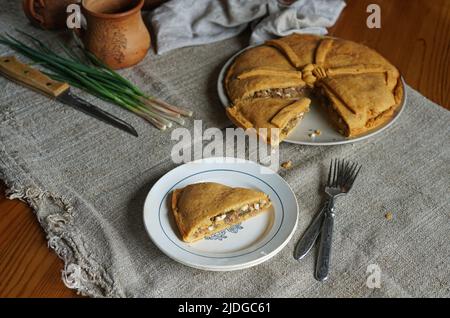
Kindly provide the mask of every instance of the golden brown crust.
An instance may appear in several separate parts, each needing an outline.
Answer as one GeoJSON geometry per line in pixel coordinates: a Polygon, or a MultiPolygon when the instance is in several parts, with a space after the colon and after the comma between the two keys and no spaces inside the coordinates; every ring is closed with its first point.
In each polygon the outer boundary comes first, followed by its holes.
{"type": "Polygon", "coordinates": [[[261,68],[257,68],[247,71],[246,71],[240,74],[235,77],[239,80],[242,80],[258,76],[274,76],[291,77],[296,80],[298,81],[302,79],[302,72],[290,70],[282,70],[276,69],[269,67],[259,67],[261,68]]]}
{"type": "Polygon", "coordinates": [[[188,230],[187,229],[182,221],[182,217],[181,216],[178,212],[177,204],[179,196],[180,195],[182,191],[177,189],[172,192],[172,194],[171,207],[174,218],[179,230],[182,238],[184,239],[187,235],[188,234],[188,230]]]}
{"type": "MultiPolygon", "coordinates": [[[[365,127],[368,130],[374,127],[369,121],[395,106],[396,102],[394,96],[385,86],[385,74],[381,73],[370,73],[372,74],[347,75],[334,78],[329,78],[323,79],[321,83],[326,89],[328,97],[331,97],[333,103],[339,114],[349,127],[351,131],[364,131],[365,127]],[[338,98],[339,102],[335,102],[338,98]]],[[[381,122],[378,119],[377,123],[381,122]]],[[[356,135],[352,132],[351,135],[356,135]]]]}
{"type": "Polygon", "coordinates": [[[257,92],[262,90],[274,88],[283,88],[294,87],[303,85],[301,77],[301,73],[298,73],[296,68],[288,61],[282,53],[275,48],[267,46],[260,46],[248,50],[238,56],[228,71],[225,80],[225,85],[227,93],[233,103],[241,99],[250,98],[257,92]],[[263,69],[275,71],[280,75],[266,75],[246,76],[249,72],[253,72],[263,69]],[[299,74],[292,76],[293,75],[285,76],[284,72],[291,74],[299,74]],[[239,77],[245,77],[240,80],[239,77]]]}
{"type": "Polygon", "coordinates": [[[404,88],[402,80],[399,80],[397,83],[397,85],[394,90],[394,95],[396,103],[396,106],[398,106],[402,103],[404,96],[404,88]]]}
{"type": "Polygon", "coordinates": [[[386,69],[385,67],[381,65],[363,64],[354,64],[356,65],[351,65],[343,67],[335,68],[330,68],[326,69],[326,73],[327,77],[334,77],[342,75],[353,75],[362,74],[379,73],[383,73],[381,74],[387,73],[386,69]]]}
{"type": "Polygon", "coordinates": [[[266,45],[272,46],[278,49],[284,53],[291,63],[291,64],[297,68],[300,68],[303,64],[303,62],[299,57],[289,45],[289,44],[282,41],[276,40],[266,41],[266,45]]]}
{"type": "Polygon", "coordinates": [[[270,199],[265,193],[251,189],[239,188],[233,188],[217,183],[199,183],[186,186],[185,188],[177,189],[172,192],[172,196],[171,205],[174,218],[183,240],[187,242],[192,242],[200,239],[207,235],[213,234],[223,229],[243,221],[264,211],[263,208],[241,216],[234,222],[221,222],[217,224],[214,229],[202,234],[195,233],[201,228],[211,226],[211,218],[222,215],[230,211],[238,209],[244,205],[252,204],[264,201],[270,207],[270,199]]]}
{"type": "Polygon", "coordinates": [[[290,47],[296,56],[296,61],[290,61],[292,65],[298,69],[302,69],[306,65],[315,63],[316,55],[316,50],[320,42],[328,37],[323,37],[315,35],[301,34],[292,34],[292,35],[275,40],[271,40],[270,45],[276,47],[289,59],[288,54],[281,48],[286,47],[290,47]],[[273,45],[278,42],[284,43],[280,45],[273,45]]]}
{"type": "Polygon", "coordinates": [[[236,125],[245,129],[254,128],[259,136],[266,140],[269,145],[276,146],[287,137],[294,127],[284,131],[290,120],[300,120],[299,115],[308,112],[311,100],[307,98],[295,99],[290,99],[261,98],[257,99],[244,100],[232,106],[227,108],[227,112],[228,116],[236,125]],[[277,129],[278,134],[272,129],[277,129]]]}
{"type": "Polygon", "coordinates": [[[321,40],[319,45],[316,51],[315,62],[315,64],[319,65],[323,65],[331,48],[333,45],[335,40],[330,38],[326,38],[321,40]]]}
{"type": "MultiPolygon", "coordinates": [[[[343,121],[347,131],[344,135],[355,136],[381,125],[390,119],[402,101],[404,90],[399,71],[382,56],[375,51],[363,45],[346,40],[310,35],[294,34],[283,38],[269,41],[264,45],[248,50],[236,58],[226,75],[225,86],[229,96],[235,106],[249,104],[248,100],[259,99],[261,92],[275,89],[310,87],[320,94],[324,94],[330,103],[334,113],[343,121]],[[301,73],[301,77],[296,75],[301,73]]],[[[240,116],[233,107],[227,113],[234,123],[245,128],[252,120],[245,116],[240,116]]],[[[279,107],[280,102],[270,96],[264,96],[270,99],[263,104],[273,103],[273,107],[279,107]]],[[[280,96],[280,98],[289,100],[292,96],[280,96]]],[[[303,96],[308,96],[306,91],[303,96]]],[[[270,124],[265,127],[270,129],[270,124]]]]}

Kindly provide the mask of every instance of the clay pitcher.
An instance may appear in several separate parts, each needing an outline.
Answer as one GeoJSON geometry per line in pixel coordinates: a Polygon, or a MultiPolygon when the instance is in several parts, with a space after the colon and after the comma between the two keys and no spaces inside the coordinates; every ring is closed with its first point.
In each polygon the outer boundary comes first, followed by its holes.
{"type": "Polygon", "coordinates": [[[26,15],[33,24],[45,29],[64,29],[66,26],[66,10],[67,6],[71,4],[78,3],[78,0],[23,0],[23,9],[26,15]]]}
{"type": "Polygon", "coordinates": [[[111,68],[118,69],[129,67],[138,63],[146,56],[151,44],[150,35],[143,21],[141,14],[141,10],[144,4],[144,0],[82,0],[82,13],[86,20],[86,25],[80,30],[79,34],[86,48],[111,68]]]}

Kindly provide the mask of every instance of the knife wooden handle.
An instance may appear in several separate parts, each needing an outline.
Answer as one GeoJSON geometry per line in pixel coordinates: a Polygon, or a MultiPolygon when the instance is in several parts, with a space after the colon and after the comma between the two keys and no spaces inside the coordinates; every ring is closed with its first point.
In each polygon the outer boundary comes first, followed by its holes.
{"type": "Polygon", "coordinates": [[[8,78],[14,81],[24,85],[30,88],[43,93],[51,97],[56,98],[64,92],[68,90],[71,87],[66,83],[59,82],[53,80],[38,70],[18,61],[14,56],[6,56],[0,58],[0,72],[8,78]]]}

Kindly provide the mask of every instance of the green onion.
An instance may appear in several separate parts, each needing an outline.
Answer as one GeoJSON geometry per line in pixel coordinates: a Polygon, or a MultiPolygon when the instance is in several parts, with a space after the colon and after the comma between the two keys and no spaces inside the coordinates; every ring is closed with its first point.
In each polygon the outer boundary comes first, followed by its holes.
{"type": "Polygon", "coordinates": [[[106,65],[93,54],[83,48],[81,42],[76,40],[77,51],[60,42],[59,46],[64,55],[55,53],[51,48],[38,39],[17,29],[17,31],[30,40],[31,46],[8,34],[0,35],[0,43],[7,46],[28,58],[35,64],[40,65],[47,69],[44,73],[55,80],[65,82],[74,87],[78,88],[106,101],[110,102],[130,111],[146,120],[162,131],[172,126],[172,122],[184,125],[185,121],[182,117],[192,117],[192,111],[173,105],[143,93],[141,89],[106,65]]]}

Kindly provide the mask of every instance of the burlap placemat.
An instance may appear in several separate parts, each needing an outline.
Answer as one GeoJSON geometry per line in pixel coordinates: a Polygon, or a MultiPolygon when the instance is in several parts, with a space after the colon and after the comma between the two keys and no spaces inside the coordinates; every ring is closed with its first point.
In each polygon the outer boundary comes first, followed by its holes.
{"type": "MultiPolygon", "coordinates": [[[[64,280],[70,286],[89,296],[147,296],[232,297],[375,296],[450,296],[450,246],[449,242],[450,224],[450,113],[408,87],[408,104],[400,120],[386,132],[367,141],[351,145],[331,147],[308,147],[284,144],[280,147],[282,160],[292,159],[295,168],[281,174],[296,192],[300,208],[300,221],[294,238],[282,252],[262,265],[245,270],[221,273],[196,270],[174,262],[159,251],[148,238],[142,220],[142,209],[145,197],[155,181],[174,166],[170,159],[170,152],[175,141],[170,141],[170,133],[161,133],[139,118],[123,110],[80,93],[84,97],[133,124],[141,136],[136,139],[0,77],[0,177],[8,184],[10,197],[23,199],[31,205],[48,236],[49,244],[65,261],[64,280]],[[364,164],[364,171],[351,195],[339,201],[334,240],[331,279],[324,285],[313,280],[314,254],[299,263],[292,258],[293,245],[307,226],[322,201],[320,184],[330,159],[335,157],[351,159],[364,164]],[[367,268],[374,265],[381,270],[381,287],[372,289],[367,286],[367,268]],[[389,221],[384,217],[389,211],[394,218],[389,221]]],[[[244,45],[246,39],[236,38],[212,45],[177,50],[164,56],[150,55],[138,66],[122,73],[151,93],[194,110],[197,119],[202,119],[205,127],[226,127],[229,123],[216,95],[216,79],[221,66],[235,52],[244,45]]],[[[0,30],[12,31],[17,26],[48,41],[60,35],[31,28],[20,13],[20,2],[3,1],[0,16],[0,30]]],[[[13,53],[0,46],[0,55],[13,53]]]]}

